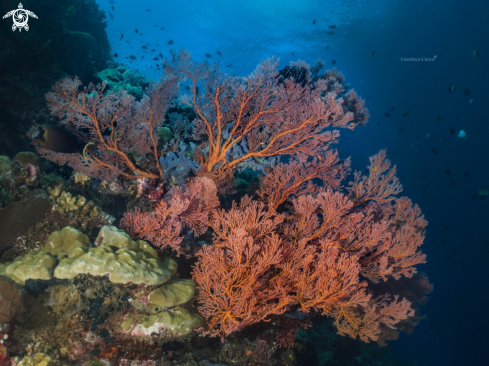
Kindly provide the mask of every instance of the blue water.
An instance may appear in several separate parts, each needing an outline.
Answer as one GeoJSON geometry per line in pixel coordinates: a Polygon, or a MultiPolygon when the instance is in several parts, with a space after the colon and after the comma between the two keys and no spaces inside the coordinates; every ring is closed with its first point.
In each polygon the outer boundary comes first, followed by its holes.
{"type": "Polygon", "coordinates": [[[489,201],[476,193],[481,189],[489,189],[489,115],[486,105],[489,95],[489,1],[422,0],[320,1],[307,0],[189,1],[181,2],[116,0],[114,5],[104,0],[99,2],[102,9],[112,13],[114,19],[107,17],[109,39],[117,61],[125,62],[154,79],[161,76],[153,59],[159,52],[168,58],[170,49],[187,48],[196,60],[204,60],[206,53],[221,64],[228,72],[243,75],[251,72],[260,60],[273,56],[279,57],[281,69],[293,60],[303,60],[311,64],[321,57],[328,67],[335,66],[344,73],[349,83],[366,101],[372,117],[367,125],[352,132],[343,131],[339,147],[343,157],[352,156],[353,168],[364,169],[369,156],[384,148],[398,168],[405,194],[420,206],[429,222],[424,248],[429,261],[419,269],[426,272],[434,286],[428,305],[422,309],[427,316],[411,335],[403,335],[388,346],[401,355],[416,358],[419,365],[489,365],[488,337],[489,267],[489,201]],[[435,59],[431,61],[401,61],[402,57],[435,59]],[[333,35],[327,35],[329,25],[337,25],[333,35]],[[466,138],[456,138],[460,130],[466,131],[466,138]],[[481,56],[475,59],[469,55],[474,50],[481,56]],[[450,85],[456,86],[452,95],[447,91],[450,85]],[[125,58],[131,55],[137,56],[135,62],[125,58]],[[468,88],[471,95],[463,95],[468,88]],[[409,109],[407,117],[402,116],[409,109]]]}

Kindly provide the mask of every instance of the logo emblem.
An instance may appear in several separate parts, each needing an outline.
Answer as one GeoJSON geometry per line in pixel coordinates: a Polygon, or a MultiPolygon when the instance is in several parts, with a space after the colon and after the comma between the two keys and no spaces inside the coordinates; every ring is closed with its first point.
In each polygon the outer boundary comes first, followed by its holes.
{"type": "Polygon", "coordinates": [[[18,28],[20,33],[22,29],[23,27],[27,32],[29,29],[29,27],[27,23],[28,21],[29,16],[30,16],[37,19],[38,17],[33,12],[23,9],[23,5],[19,2],[18,8],[9,12],[3,16],[3,19],[12,16],[14,25],[13,23],[12,30],[14,31],[18,28]]]}

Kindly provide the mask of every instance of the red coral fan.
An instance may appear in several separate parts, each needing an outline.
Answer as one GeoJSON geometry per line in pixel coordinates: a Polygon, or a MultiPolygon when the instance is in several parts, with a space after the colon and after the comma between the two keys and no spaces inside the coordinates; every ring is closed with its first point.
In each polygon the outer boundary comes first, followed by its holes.
{"type": "Polygon", "coordinates": [[[58,117],[61,123],[70,132],[86,144],[83,154],[54,152],[41,146],[34,139],[33,143],[40,155],[60,165],[66,164],[76,170],[93,177],[110,180],[120,175],[130,179],[147,178],[163,178],[163,170],[158,162],[159,156],[157,130],[162,124],[166,111],[170,106],[178,88],[178,79],[168,78],[152,85],[140,102],[136,102],[133,97],[123,90],[115,92],[106,92],[106,82],[96,86],[91,84],[80,91],[81,81],[77,78],[64,78],[53,85],[53,91],[46,95],[47,103],[52,116],[58,117]],[[132,156],[131,150],[144,157],[153,156],[152,169],[141,168],[132,156]]]}
{"type": "Polygon", "coordinates": [[[121,225],[131,236],[151,241],[156,247],[163,248],[168,246],[175,250],[178,254],[182,254],[183,250],[180,245],[184,238],[180,236],[183,227],[187,227],[198,235],[206,231],[210,213],[219,205],[216,186],[209,178],[201,177],[191,179],[184,187],[175,187],[169,191],[168,196],[170,197],[168,201],[162,200],[158,203],[152,212],[142,212],[138,209],[132,212],[127,212],[121,220],[121,225]]]}
{"type": "MultiPolygon", "coordinates": [[[[230,210],[216,210],[208,223],[215,232],[213,245],[204,247],[198,254],[198,261],[194,267],[193,276],[199,287],[198,298],[201,314],[206,317],[208,324],[207,334],[225,336],[246,326],[295,309],[311,313],[317,312],[334,317],[339,332],[367,341],[379,339],[383,328],[395,329],[396,324],[414,315],[410,301],[386,294],[373,298],[363,277],[375,282],[389,278],[398,279],[402,276],[410,277],[416,272],[415,265],[425,262],[425,256],[417,250],[423,241],[426,223],[419,209],[408,198],[394,198],[401,186],[397,184],[385,184],[386,180],[379,176],[369,182],[369,201],[358,207],[352,197],[329,189],[293,198],[286,214],[278,214],[274,208],[245,196],[239,206],[234,204],[230,210]]],[[[372,160],[371,172],[380,160],[390,183],[398,181],[388,168],[388,162],[380,156],[372,160]]],[[[357,182],[369,179],[356,175],[357,182]]]]}
{"type": "MultiPolygon", "coordinates": [[[[277,70],[278,61],[274,58],[261,62],[252,74],[246,77],[229,76],[221,72],[218,68],[207,63],[194,63],[187,51],[182,50],[178,53],[172,52],[172,61],[165,61],[165,71],[172,75],[190,79],[192,94],[189,99],[197,116],[194,122],[194,138],[204,140],[197,150],[199,162],[203,169],[203,173],[211,176],[217,181],[230,176],[229,170],[248,159],[287,155],[294,156],[301,161],[317,156],[331,143],[336,141],[339,135],[338,131],[330,131],[327,127],[340,127],[352,129],[365,121],[354,120],[356,114],[343,107],[344,100],[335,93],[323,77],[311,82],[309,67],[304,62],[297,66],[303,70],[304,76],[296,81],[293,74],[279,74],[277,70]],[[229,153],[237,144],[246,145],[245,152],[240,156],[235,156],[229,153]],[[199,88],[206,91],[199,94],[199,88]]],[[[351,94],[349,98],[355,99],[356,95],[351,94]]],[[[359,111],[364,106],[358,105],[359,111]]]]}

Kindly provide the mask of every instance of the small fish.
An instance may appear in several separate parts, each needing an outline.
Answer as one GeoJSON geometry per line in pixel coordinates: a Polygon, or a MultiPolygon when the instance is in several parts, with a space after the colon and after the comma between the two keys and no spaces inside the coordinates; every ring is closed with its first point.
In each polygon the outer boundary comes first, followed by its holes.
{"type": "Polygon", "coordinates": [[[451,171],[452,170],[448,169],[446,171],[445,169],[445,174],[448,175],[450,175],[451,171]]]}
{"type": "Polygon", "coordinates": [[[155,49],[152,49],[151,52],[155,52],[155,49]]]}
{"type": "Polygon", "coordinates": [[[455,134],[455,130],[453,129],[454,128],[450,129],[450,135],[451,135],[455,134]]]}
{"type": "Polygon", "coordinates": [[[454,119],[457,120],[459,119],[459,116],[455,116],[454,119]]]}
{"type": "Polygon", "coordinates": [[[330,29],[335,29],[338,27],[335,25],[331,25],[327,27],[330,29]]]}
{"type": "Polygon", "coordinates": [[[151,12],[151,9],[146,9],[147,12],[151,12]]]}
{"type": "Polygon", "coordinates": [[[114,12],[115,9],[114,6],[111,6],[111,8],[114,12]]]}
{"type": "Polygon", "coordinates": [[[328,31],[327,34],[328,35],[333,35],[336,33],[332,31],[328,31]]]}
{"type": "Polygon", "coordinates": [[[391,112],[395,110],[397,108],[395,107],[391,107],[390,110],[391,112]]]}
{"type": "Polygon", "coordinates": [[[332,64],[336,64],[336,61],[334,60],[332,60],[332,64]]]}
{"type": "Polygon", "coordinates": [[[471,200],[473,200],[478,196],[474,194],[471,198],[471,200]]]}
{"type": "Polygon", "coordinates": [[[164,27],[160,27],[161,30],[165,30],[165,28],[164,27]]]}
{"type": "Polygon", "coordinates": [[[458,138],[462,138],[466,136],[466,132],[464,130],[460,130],[459,134],[457,136],[458,138]]]}
{"type": "Polygon", "coordinates": [[[216,51],[216,55],[217,54],[220,56],[222,56],[222,53],[220,51],[216,51]]]}
{"type": "Polygon", "coordinates": [[[111,19],[114,19],[114,17],[110,11],[109,14],[109,15],[111,19]]]}
{"type": "Polygon", "coordinates": [[[134,55],[130,55],[129,58],[132,60],[136,60],[136,57],[134,55]]]}
{"type": "Polygon", "coordinates": [[[485,189],[480,189],[479,191],[478,189],[478,194],[481,196],[485,196],[489,195],[489,190],[485,189]]]}
{"type": "Polygon", "coordinates": [[[152,26],[157,27],[159,26],[155,24],[155,25],[152,26]]]}
{"type": "Polygon", "coordinates": [[[228,64],[226,67],[226,68],[231,67],[232,67],[232,64],[228,64]]]}
{"type": "Polygon", "coordinates": [[[400,134],[401,133],[405,130],[401,127],[400,129],[399,129],[400,134]]]}
{"type": "Polygon", "coordinates": [[[120,40],[122,40],[124,36],[124,34],[121,34],[120,40]]]}
{"type": "Polygon", "coordinates": [[[409,112],[410,112],[410,109],[408,109],[403,115],[403,117],[407,117],[409,112]]]}
{"type": "Polygon", "coordinates": [[[118,54],[116,53],[115,52],[113,56],[115,57],[118,57],[118,54]]]}
{"type": "Polygon", "coordinates": [[[436,156],[438,153],[436,149],[432,149],[432,151],[436,156]]]}
{"type": "Polygon", "coordinates": [[[468,96],[469,94],[470,96],[470,89],[466,89],[464,92],[464,95],[468,96]]]}
{"type": "Polygon", "coordinates": [[[157,61],[160,59],[157,57],[153,57],[153,60],[157,61]]]}
{"type": "Polygon", "coordinates": [[[372,56],[376,55],[375,54],[375,51],[372,51],[372,56]]]}
{"type": "Polygon", "coordinates": [[[463,177],[467,178],[471,175],[467,172],[464,172],[463,175],[463,177]]]}
{"type": "Polygon", "coordinates": [[[294,52],[291,52],[291,56],[294,56],[294,52]]]}
{"type": "Polygon", "coordinates": [[[135,33],[138,33],[139,32],[138,29],[135,29],[135,33]]]}
{"type": "Polygon", "coordinates": [[[316,24],[316,19],[314,19],[312,23],[312,24],[316,24]]]}
{"type": "Polygon", "coordinates": [[[163,58],[163,54],[161,53],[159,53],[158,56],[162,58],[163,58]]]}
{"type": "Polygon", "coordinates": [[[115,1],[113,0],[109,0],[107,1],[111,4],[115,4],[115,1]]]}
{"type": "Polygon", "coordinates": [[[207,53],[206,52],[205,57],[209,58],[213,57],[209,54],[207,53]]]}
{"type": "Polygon", "coordinates": [[[166,43],[169,45],[173,44],[175,42],[172,40],[170,40],[166,43]]]}
{"type": "Polygon", "coordinates": [[[456,181],[454,180],[452,180],[449,185],[451,187],[456,184],[456,181]]]}
{"type": "Polygon", "coordinates": [[[390,114],[386,112],[385,115],[385,117],[390,117],[391,115],[390,114]]]}
{"type": "Polygon", "coordinates": [[[479,52],[477,51],[471,51],[469,55],[474,58],[476,58],[480,56],[479,52]]]}
{"type": "Polygon", "coordinates": [[[468,101],[470,102],[468,103],[473,104],[474,102],[474,100],[472,99],[468,101]]]}
{"type": "Polygon", "coordinates": [[[329,49],[329,45],[327,45],[326,50],[328,50],[329,49]]]}
{"type": "Polygon", "coordinates": [[[80,141],[73,135],[63,128],[54,125],[44,124],[45,125],[38,126],[36,131],[32,136],[33,139],[43,147],[56,152],[63,153],[73,153],[77,152],[80,148],[80,141]]]}
{"type": "Polygon", "coordinates": [[[143,49],[147,49],[147,46],[143,45],[142,47],[143,49]]]}
{"type": "Polygon", "coordinates": [[[455,89],[455,86],[449,86],[448,89],[450,95],[455,89]]]}

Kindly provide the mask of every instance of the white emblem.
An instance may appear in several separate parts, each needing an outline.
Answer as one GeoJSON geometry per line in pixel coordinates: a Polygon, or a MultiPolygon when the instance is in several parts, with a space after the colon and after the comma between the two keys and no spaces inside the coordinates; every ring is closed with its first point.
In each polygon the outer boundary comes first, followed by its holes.
{"type": "Polygon", "coordinates": [[[23,9],[23,5],[19,2],[18,8],[9,12],[3,16],[3,19],[12,16],[14,25],[13,23],[12,30],[15,31],[18,27],[19,33],[23,27],[27,32],[29,29],[29,27],[27,23],[28,21],[29,16],[33,17],[37,19],[38,17],[33,12],[23,9]]]}

